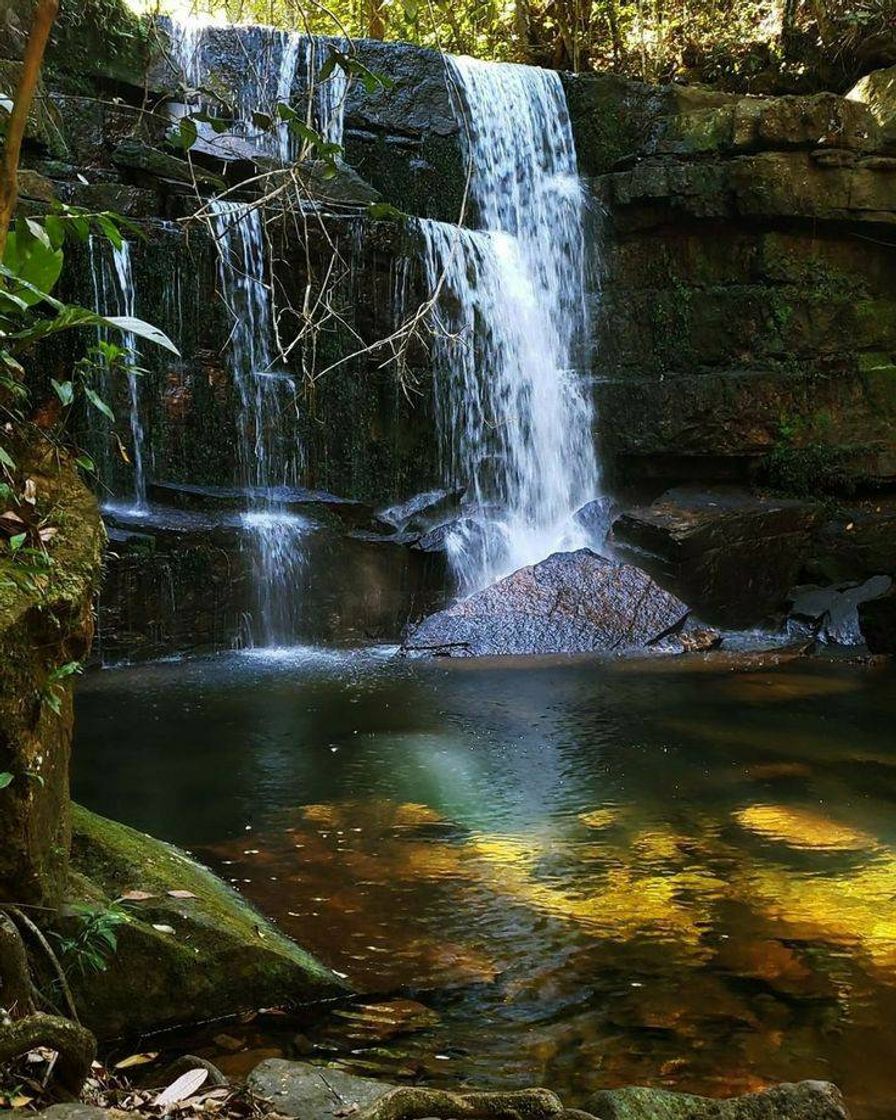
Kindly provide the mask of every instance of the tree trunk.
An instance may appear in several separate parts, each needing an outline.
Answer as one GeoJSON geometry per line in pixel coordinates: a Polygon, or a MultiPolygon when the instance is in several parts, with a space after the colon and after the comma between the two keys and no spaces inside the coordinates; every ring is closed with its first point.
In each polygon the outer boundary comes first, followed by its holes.
{"type": "Polygon", "coordinates": [[[39,78],[45,51],[50,32],[58,12],[59,0],[38,0],[24,54],[21,73],[12,110],[7,125],[3,158],[0,168],[0,260],[4,255],[9,227],[16,207],[18,195],[17,177],[21,148],[27,122],[39,78]]]}

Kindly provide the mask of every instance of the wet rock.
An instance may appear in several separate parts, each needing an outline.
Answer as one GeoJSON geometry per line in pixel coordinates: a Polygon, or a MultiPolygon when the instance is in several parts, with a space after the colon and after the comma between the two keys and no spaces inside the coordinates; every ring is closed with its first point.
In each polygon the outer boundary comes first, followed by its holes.
{"type": "Polygon", "coordinates": [[[420,551],[434,553],[450,551],[452,540],[462,539],[472,550],[478,550],[485,545],[488,537],[488,528],[479,521],[471,517],[461,517],[444,523],[425,533],[413,544],[413,548],[420,551]]]}
{"type": "Polygon", "coordinates": [[[363,206],[380,201],[381,194],[355,170],[343,161],[338,159],[333,163],[317,160],[300,165],[299,172],[309,193],[318,200],[324,203],[337,204],[349,206],[363,206]]]}
{"type": "Polygon", "coordinates": [[[613,524],[613,537],[623,552],[664,576],[687,602],[712,623],[733,626],[752,625],[783,605],[810,545],[810,533],[819,516],[811,504],[797,500],[759,497],[737,488],[700,489],[684,487],[667,492],[650,506],[626,511],[613,524]]]}
{"type": "Polygon", "coordinates": [[[47,1120],[108,1120],[115,1116],[124,1114],[76,1102],[53,1105],[37,1114],[47,1120]]]}
{"type": "Polygon", "coordinates": [[[883,595],[859,603],[857,608],[860,632],[869,650],[876,654],[896,654],[896,588],[892,588],[883,595]]]}
{"type": "Polygon", "coordinates": [[[846,95],[848,99],[865,104],[879,127],[882,139],[888,143],[896,142],[896,66],[874,71],[866,75],[846,95]]]}
{"type": "Polygon", "coordinates": [[[344,992],[342,981],[274,927],[235,892],[179,849],[74,805],[73,810],[72,870],[67,898],[103,907],[135,890],[150,897],[129,904],[130,920],[118,928],[118,946],[104,972],[71,978],[83,1023],[101,1037],[163,1028],[294,1001],[303,1003],[344,992]],[[183,892],[183,897],[171,897],[172,890],[183,892]]]}
{"type": "Polygon", "coordinates": [[[56,197],[55,190],[51,181],[36,171],[24,169],[19,169],[17,173],[18,194],[23,198],[49,203],[54,201],[56,197]]]}
{"type": "Polygon", "coordinates": [[[112,162],[118,167],[181,183],[206,185],[218,189],[223,189],[225,185],[223,180],[218,176],[191,165],[186,161],[149,145],[134,137],[129,137],[121,141],[112,154],[112,162]]]}
{"type": "Polygon", "coordinates": [[[660,587],[642,569],[610,561],[585,548],[573,553],[557,553],[538,564],[526,568],[428,618],[406,636],[401,650],[407,655],[472,656],[590,652],[619,652],[645,648],[680,625],[688,615],[687,605],[660,587]]]}
{"type": "Polygon", "coordinates": [[[840,1091],[830,1083],[818,1081],[804,1081],[798,1083],[777,1085],[763,1092],[725,1100],[719,1100],[640,1087],[597,1092],[590,1100],[587,1110],[600,1120],[850,1120],[840,1091]]]}
{"type": "Polygon", "coordinates": [[[201,1057],[190,1054],[186,1054],[179,1057],[174,1061],[156,1078],[154,1083],[162,1087],[170,1084],[179,1077],[188,1072],[199,1069],[206,1071],[208,1075],[203,1085],[203,1089],[221,1088],[229,1085],[229,1080],[219,1068],[211,1062],[201,1057]]]}
{"type": "Polygon", "coordinates": [[[253,1096],[270,1105],[278,1115],[299,1120],[334,1120],[368,1108],[396,1086],[385,1082],[361,1077],[330,1067],[321,1067],[279,1059],[270,1059],[261,1063],[248,1077],[248,1088],[253,1096]]]}
{"type": "Polygon", "coordinates": [[[817,639],[825,643],[848,646],[861,645],[864,639],[860,625],[859,606],[888,595],[892,590],[893,582],[889,576],[879,575],[871,578],[860,585],[846,584],[824,587],[809,585],[795,588],[792,593],[791,617],[797,621],[807,623],[814,627],[817,639]]]}

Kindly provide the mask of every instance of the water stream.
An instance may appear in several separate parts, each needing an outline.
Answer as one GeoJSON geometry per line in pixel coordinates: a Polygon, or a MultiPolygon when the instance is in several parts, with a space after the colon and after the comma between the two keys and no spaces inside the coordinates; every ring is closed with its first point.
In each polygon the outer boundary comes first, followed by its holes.
{"type": "Polygon", "coordinates": [[[526,66],[493,64],[457,57],[447,64],[465,126],[470,172],[469,205],[472,230],[421,220],[430,290],[443,283],[434,318],[433,356],[438,380],[436,405],[445,482],[449,487],[466,488],[471,513],[449,539],[449,550],[462,590],[474,590],[556,551],[589,544],[589,536],[573,516],[580,507],[599,496],[600,478],[594,447],[592,405],[578,370],[586,364],[586,281],[583,196],[564,92],[558,74],[526,66]]]}
{"type": "MultiPolygon", "coordinates": [[[[88,247],[95,308],[100,314],[135,317],[136,292],[131,261],[131,244],[124,239],[119,247],[92,235],[88,247]]],[[[130,455],[133,471],[132,505],[135,511],[144,511],[147,506],[146,474],[144,464],[144,431],[141,412],[140,391],[140,377],[137,366],[139,356],[136,337],[132,332],[126,331],[108,338],[125,350],[124,365],[128,388],[130,443],[130,455]]],[[[107,403],[116,399],[115,386],[108,366],[101,362],[98,392],[107,403]]],[[[100,337],[107,338],[106,332],[100,331],[100,337]]],[[[101,443],[108,447],[108,440],[104,438],[101,443]]]]}
{"type": "Polygon", "coordinates": [[[247,204],[216,199],[209,203],[211,222],[218,249],[218,276],[220,293],[233,320],[227,351],[227,363],[239,397],[238,438],[239,483],[245,488],[247,507],[243,522],[251,541],[256,605],[251,637],[254,644],[277,646],[295,641],[299,633],[301,609],[299,589],[305,558],[303,541],[309,522],[286,508],[289,489],[297,487],[302,462],[301,447],[291,437],[283,418],[296,409],[297,386],[292,377],[275,369],[270,346],[273,333],[271,294],[267,276],[262,210],[247,204]]]}

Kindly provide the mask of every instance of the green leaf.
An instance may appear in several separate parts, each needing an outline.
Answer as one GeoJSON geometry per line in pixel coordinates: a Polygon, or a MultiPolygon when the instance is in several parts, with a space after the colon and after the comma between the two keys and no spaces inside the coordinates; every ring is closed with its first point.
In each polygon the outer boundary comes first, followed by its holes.
{"type": "Polygon", "coordinates": [[[271,115],[267,113],[259,111],[253,111],[251,115],[253,126],[258,129],[264,131],[270,130],[273,124],[273,119],[271,115]]]}
{"type": "Polygon", "coordinates": [[[124,242],[121,233],[114,221],[105,214],[100,214],[96,216],[95,220],[101,231],[114,247],[116,249],[121,249],[124,242]]]}
{"type": "Polygon", "coordinates": [[[74,387],[71,381],[58,382],[57,380],[51,379],[52,386],[63,406],[67,406],[72,403],[74,395],[74,387]]]}
{"type": "Polygon", "coordinates": [[[19,551],[25,543],[27,534],[25,533],[21,533],[13,536],[9,539],[9,546],[11,551],[15,553],[19,551]]]}
{"type": "Polygon", "coordinates": [[[319,69],[317,77],[318,82],[321,83],[329,79],[334,72],[337,64],[337,58],[335,52],[331,51],[327,58],[319,69]]]}
{"type": "Polygon", "coordinates": [[[95,472],[95,464],[91,457],[85,454],[81,454],[75,458],[76,465],[86,472],[91,473],[95,472]]]}
{"type": "Polygon", "coordinates": [[[174,139],[174,143],[186,151],[190,149],[196,142],[198,138],[198,131],[196,123],[191,117],[182,117],[179,122],[177,135],[174,139]]]}
{"type": "Polygon", "coordinates": [[[22,236],[22,227],[9,231],[3,263],[8,270],[12,283],[8,294],[25,301],[27,307],[43,301],[59,279],[64,261],[64,255],[61,249],[54,249],[42,228],[45,241],[30,235],[29,226],[24,226],[26,233],[22,236]]]}
{"type": "Polygon", "coordinates": [[[26,218],[25,223],[32,236],[48,249],[53,249],[48,234],[42,223],[35,219],[30,218],[26,218]]]}
{"type": "Polygon", "coordinates": [[[291,122],[300,120],[299,114],[288,104],[284,102],[278,102],[276,108],[277,114],[281,121],[286,121],[291,122]]]}
{"type": "Polygon", "coordinates": [[[87,386],[84,386],[84,392],[91,404],[111,421],[114,423],[115,419],[114,414],[109,406],[94,390],[87,386]]]}
{"type": "Polygon", "coordinates": [[[59,248],[64,244],[66,224],[58,215],[52,214],[47,214],[44,219],[44,226],[53,248],[59,248]]]}
{"type": "Polygon", "coordinates": [[[10,471],[15,471],[17,468],[17,464],[4,448],[0,445],[0,465],[1,465],[10,471]]]}
{"type": "Polygon", "coordinates": [[[10,785],[14,779],[14,775],[9,772],[0,772],[0,789],[4,789],[10,785]]]}
{"type": "Polygon", "coordinates": [[[131,334],[160,346],[180,357],[178,349],[163,331],[139,318],[127,316],[106,316],[102,318],[104,323],[124,333],[131,334]]]}

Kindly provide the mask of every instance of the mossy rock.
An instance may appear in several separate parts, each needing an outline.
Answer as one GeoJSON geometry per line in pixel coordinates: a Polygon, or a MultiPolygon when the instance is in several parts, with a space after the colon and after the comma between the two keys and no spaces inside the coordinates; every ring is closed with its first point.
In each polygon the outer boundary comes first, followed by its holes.
{"type": "Polygon", "coordinates": [[[724,1100],[719,1100],[649,1088],[636,1087],[599,1092],[589,1101],[588,1110],[600,1120],[849,1120],[841,1094],[833,1084],[819,1081],[804,1081],[798,1083],[777,1085],[766,1091],[724,1100]]]}
{"type": "Polygon", "coordinates": [[[14,449],[24,477],[34,481],[38,515],[58,532],[47,548],[52,563],[45,575],[29,567],[26,559],[13,559],[4,548],[0,561],[0,772],[12,773],[13,781],[0,792],[0,899],[55,906],[64,886],[69,837],[68,772],[72,723],[71,677],[54,681],[52,674],[65,664],[84,660],[93,635],[92,602],[98,581],[105,538],[95,499],[79,478],[73,465],[51,445],[32,444],[28,449],[14,449]]]}
{"type": "Polygon", "coordinates": [[[75,805],[72,809],[72,865],[69,900],[103,906],[135,890],[153,897],[127,904],[132,920],[119,928],[118,947],[104,972],[76,979],[75,994],[83,1022],[101,1037],[148,1031],[225,1016],[265,1006],[299,1005],[337,996],[346,990],[339,977],[286,937],[219,878],[177,848],[75,805]],[[172,898],[171,891],[189,893],[172,898]]]}

